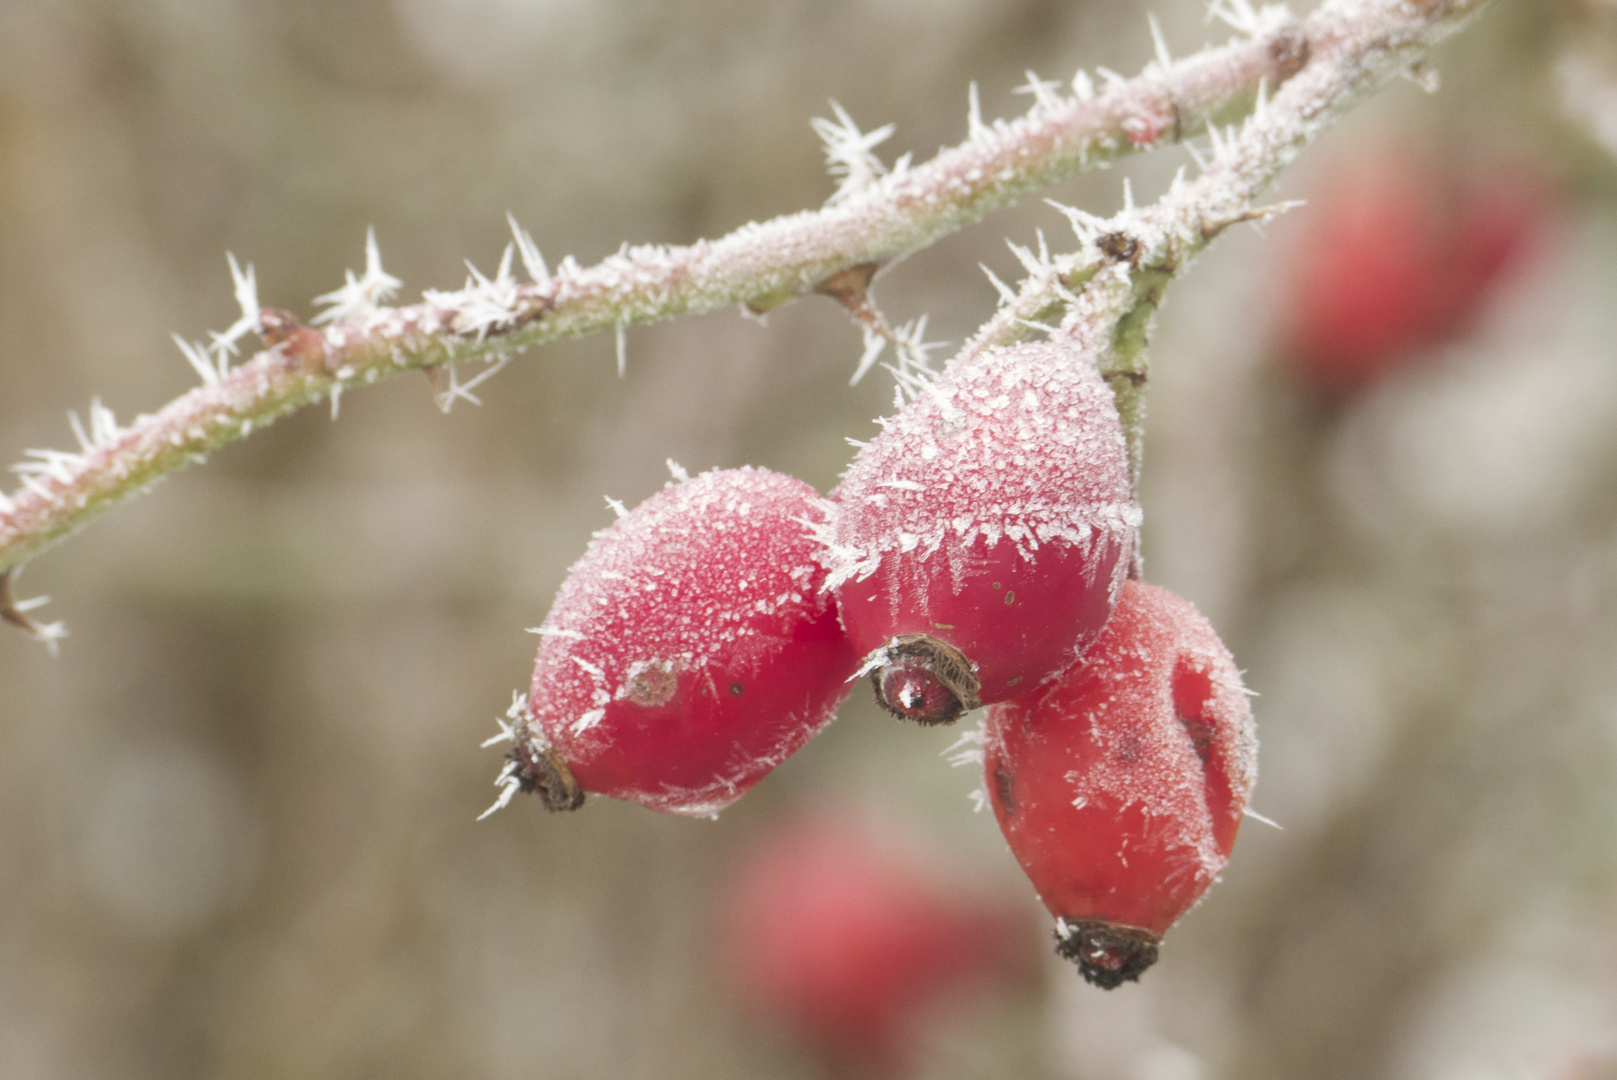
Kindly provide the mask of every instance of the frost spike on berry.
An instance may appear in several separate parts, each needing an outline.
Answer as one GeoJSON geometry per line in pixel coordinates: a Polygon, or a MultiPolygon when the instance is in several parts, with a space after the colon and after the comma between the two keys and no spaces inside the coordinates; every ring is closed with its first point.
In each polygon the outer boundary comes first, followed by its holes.
{"type": "Polygon", "coordinates": [[[824,585],[813,532],[827,528],[835,507],[800,480],[765,470],[745,468],[710,472],[667,486],[597,534],[562,586],[543,626],[525,719],[513,732],[515,769],[502,779],[541,793],[551,809],[575,807],[585,791],[608,795],[672,813],[706,817],[730,805],[831,720],[858,665],[824,585]]]}
{"type": "Polygon", "coordinates": [[[1107,989],[1135,979],[1155,961],[1161,937],[1210,887],[1229,857],[1256,775],[1256,733],[1239,672],[1211,626],[1191,605],[1160,587],[1129,581],[1105,630],[1086,654],[1041,692],[987,710],[984,766],[991,805],[1011,850],[1057,922],[1058,953],[1075,962],[1086,981],[1107,989]]]}
{"type": "Polygon", "coordinates": [[[1130,567],[1140,514],[1130,487],[1125,443],[1114,400],[1089,356],[1063,340],[995,349],[948,370],[895,415],[859,453],[834,495],[841,508],[821,556],[853,647],[873,662],[882,649],[890,662],[872,671],[879,699],[888,710],[927,723],[948,722],[966,710],[1023,695],[1068,665],[1100,633],[1130,567]],[[976,685],[941,677],[940,657],[960,658],[976,685]],[[955,689],[953,703],[935,692],[940,685],[955,689]]]}

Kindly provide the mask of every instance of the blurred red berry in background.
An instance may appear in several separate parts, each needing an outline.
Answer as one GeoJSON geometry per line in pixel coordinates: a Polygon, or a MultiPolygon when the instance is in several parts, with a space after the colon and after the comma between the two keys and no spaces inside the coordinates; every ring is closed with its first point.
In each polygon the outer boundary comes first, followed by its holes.
{"type": "Polygon", "coordinates": [[[781,1026],[834,1067],[871,1075],[901,1070],[928,1008],[964,990],[986,988],[1029,966],[1036,936],[1018,904],[997,901],[947,880],[910,849],[852,819],[823,816],[780,823],[757,838],[741,856],[723,887],[720,911],[721,955],[739,999],[756,1013],[781,1026]]]}
{"type": "Polygon", "coordinates": [[[1284,359],[1299,375],[1328,394],[1345,397],[1417,357],[1421,350],[1463,333],[1493,297],[1497,285],[1525,262],[1546,235],[1552,216],[1552,197],[1546,180],[1521,161],[1439,155],[1435,149],[1406,140],[1344,151],[1296,215],[1301,219],[1290,252],[1282,261],[1284,359]]]}

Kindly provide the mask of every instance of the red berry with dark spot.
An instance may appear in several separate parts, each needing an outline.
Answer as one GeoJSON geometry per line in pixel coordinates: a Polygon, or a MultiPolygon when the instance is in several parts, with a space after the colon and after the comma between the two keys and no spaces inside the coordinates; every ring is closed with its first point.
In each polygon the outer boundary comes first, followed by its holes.
{"type": "Polygon", "coordinates": [[[849,639],[871,668],[879,701],[896,714],[927,723],[951,721],[967,709],[1025,694],[1068,664],[1100,633],[1131,563],[1139,514],[1130,486],[1123,433],[1113,398],[1089,357],[1054,341],[996,349],[948,370],[882,426],[879,435],[861,450],[835,494],[842,507],[824,557],[849,639]]]}
{"type": "Polygon", "coordinates": [[[752,1009],[775,1022],[846,1071],[895,1065],[916,1033],[916,1024],[929,1005],[968,985],[1003,976],[1021,964],[1021,912],[988,898],[971,896],[900,844],[855,822],[834,818],[809,818],[767,831],[745,852],[725,885],[720,927],[721,953],[733,984],[752,1009]]]}
{"type": "Polygon", "coordinates": [[[599,534],[571,569],[543,625],[526,717],[503,783],[541,791],[552,808],[576,807],[585,792],[596,792],[678,814],[709,815],[732,803],[830,721],[858,664],[836,616],[811,534],[834,508],[800,480],[768,471],[747,468],[710,472],[663,489],[599,534]]]}
{"type": "Polygon", "coordinates": [[[1155,961],[1162,934],[1206,893],[1229,857],[1256,775],[1256,732],[1239,672],[1214,630],[1193,606],[1161,588],[1130,580],[1105,630],[1089,651],[1043,692],[987,710],[985,767],[990,800],[1008,844],[1058,923],[1058,952],[1077,963],[1087,981],[1109,989],[1135,978],[1155,961]]]}

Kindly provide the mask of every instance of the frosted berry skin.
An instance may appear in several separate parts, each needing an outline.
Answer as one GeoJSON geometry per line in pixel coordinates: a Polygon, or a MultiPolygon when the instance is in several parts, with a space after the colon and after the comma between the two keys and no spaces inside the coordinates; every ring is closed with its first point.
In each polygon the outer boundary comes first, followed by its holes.
{"type": "Polygon", "coordinates": [[[832,509],[808,484],[770,471],[745,468],[710,472],[663,489],[594,537],[583,557],[572,567],[543,625],[528,705],[528,739],[517,741],[517,777],[525,788],[539,787],[552,807],[575,805],[582,799],[568,785],[681,815],[711,815],[732,803],[827,724],[846,695],[857,660],[839,624],[810,535],[832,509]]]}
{"type": "Polygon", "coordinates": [[[860,451],[834,495],[842,508],[824,558],[854,650],[870,658],[879,700],[893,712],[924,722],[948,722],[967,709],[1027,693],[1073,660],[1098,634],[1128,573],[1140,515],[1131,493],[1124,438],[1113,398],[1089,357],[1059,343],[1026,343],[985,353],[944,373],[932,387],[884,422],[882,432],[860,451]]]}
{"type": "Polygon", "coordinates": [[[1237,668],[1213,629],[1194,607],[1160,587],[1129,581],[1105,630],[1089,651],[1043,692],[987,710],[985,762],[987,789],[1004,837],[1046,906],[1058,919],[1058,952],[1076,962],[1086,980],[1110,990],[1153,964],[1162,934],[1208,890],[1229,857],[1256,775],[1256,731],[1237,668]]]}

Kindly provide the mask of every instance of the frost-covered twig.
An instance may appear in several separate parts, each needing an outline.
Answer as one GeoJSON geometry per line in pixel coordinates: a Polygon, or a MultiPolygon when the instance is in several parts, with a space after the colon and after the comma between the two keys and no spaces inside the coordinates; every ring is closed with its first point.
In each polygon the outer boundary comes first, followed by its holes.
{"type": "MultiPolygon", "coordinates": [[[[464,290],[426,293],[422,304],[395,308],[381,306],[399,283],[382,270],[374,243],[368,245],[366,272],[324,298],[323,329],[307,328],[285,313],[259,312],[250,274],[236,274],[244,316],[208,350],[183,345],[204,385],[126,428],[109,427],[79,453],[41,455],[19,467],[24,486],[10,497],[0,495],[0,571],[20,564],[117,501],[291,410],[405,370],[504,357],[535,344],[738,303],[761,312],[809,293],[829,277],[858,263],[880,264],[913,252],[1019,198],[1131,150],[1195,134],[1212,118],[1241,113],[1262,81],[1276,86],[1296,72],[1306,55],[1298,23],[1278,7],[1254,14],[1239,0],[1243,38],[1175,62],[1154,61],[1135,80],[1109,79],[1099,94],[1081,72],[1068,95],[1041,83],[1030,113],[1013,121],[984,124],[973,111],[971,138],[922,165],[883,171],[871,151],[882,133],[861,134],[846,113],[819,126],[842,184],[827,207],[741,228],[727,237],[686,247],[628,247],[588,270],[567,259],[552,273],[520,229],[515,244],[531,280],[519,284],[510,272],[510,254],[492,280],[475,271],[464,290]],[[273,348],[231,368],[236,341],[256,326],[273,348]]],[[[452,378],[443,405],[470,389],[452,378]]]]}
{"type": "MultiPolygon", "coordinates": [[[[493,279],[475,270],[463,290],[426,293],[422,303],[396,308],[382,306],[398,282],[383,271],[373,243],[368,246],[366,272],[327,297],[322,329],[306,326],[285,312],[259,311],[251,274],[233,266],[243,317],[210,348],[182,346],[204,385],[123,428],[99,405],[79,452],[35,451],[17,467],[23,487],[0,498],[0,573],[16,567],[117,501],[297,408],[394,374],[470,361],[495,362],[535,344],[738,303],[760,312],[810,293],[835,274],[861,264],[881,265],[933,242],[1034,191],[1128,151],[1193,136],[1215,121],[1245,112],[1262,87],[1288,86],[1307,70],[1310,100],[1330,103],[1312,124],[1392,66],[1406,64],[1479,0],[1336,0],[1302,21],[1275,6],[1255,12],[1245,0],[1216,0],[1212,8],[1245,35],[1227,45],[1173,61],[1165,50],[1134,80],[1102,72],[1107,85],[1099,93],[1081,72],[1069,96],[1031,77],[1032,109],[1014,121],[983,123],[973,102],[970,139],[921,165],[896,167],[884,176],[868,160],[876,137],[860,135],[842,113],[834,158],[860,190],[843,185],[828,207],[743,227],[725,238],[684,247],[627,247],[588,270],[567,258],[551,273],[528,236],[517,229],[514,246],[531,280],[519,283],[511,272],[511,248],[493,279]],[[270,347],[238,365],[230,363],[236,342],[252,326],[270,347]]],[[[1148,298],[1153,272],[1123,274],[1123,291],[1148,298]]],[[[1140,255],[1128,259],[1150,269],[1163,254],[1142,234],[1140,255]]],[[[1010,308],[1037,318],[1038,295],[1026,291],[1010,308]]],[[[1299,147],[1307,134],[1288,128],[1284,140],[1299,147]]],[[[1284,155],[1270,155],[1263,180],[1279,167],[1284,155]]],[[[1223,219],[1202,215],[1208,229],[1223,219]]]]}
{"type": "Polygon", "coordinates": [[[1237,128],[1209,127],[1210,148],[1198,157],[1202,173],[1192,182],[1180,174],[1160,201],[1138,209],[1129,196],[1124,211],[1106,220],[1062,206],[1080,242],[1076,253],[1052,256],[1042,242],[1040,252],[1015,249],[1028,274],[1017,292],[1002,288],[1003,304],[962,349],[962,358],[1042,332],[1065,335],[1096,360],[1115,392],[1129,439],[1131,471],[1138,476],[1146,368],[1145,341],[1165,287],[1217,235],[1232,224],[1266,217],[1292,204],[1260,206],[1257,201],[1264,189],[1341,111],[1389,79],[1419,63],[1430,49],[1486,4],[1488,0],[1328,0],[1303,23],[1299,43],[1310,59],[1304,68],[1272,96],[1261,95],[1251,115],[1237,128]]]}

